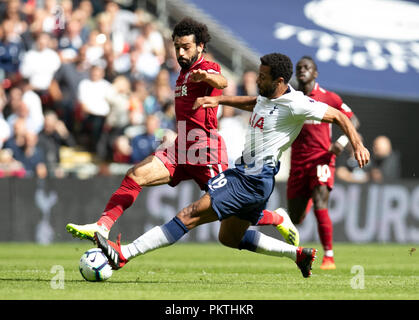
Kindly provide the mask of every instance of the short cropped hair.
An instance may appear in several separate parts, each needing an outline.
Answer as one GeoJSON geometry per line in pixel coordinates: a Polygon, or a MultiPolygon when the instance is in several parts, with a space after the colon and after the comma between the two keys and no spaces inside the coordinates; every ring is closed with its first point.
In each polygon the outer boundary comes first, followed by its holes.
{"type": "Polygon", "coordinates": [[[200,23],[189,17],[186,17],[176,24],[173,31],[172,36],[172,41],[177,36],[179,37],[191,35],[193,34],[195,37],[195,43],[197,44],[204,43],[204,52],[206,48],[206,44],[212,39],[205,24],[200,23]]]}
{"type": "Polygon", "coordinates": [[[261,64],[270,67],[270,74],[273,80],[274,80],[280,77],[284,78],[285,83],[288,83],[293,73],[293,66],[292,62],[288,56],[278,53],[272,53],[264,56],[260,58],[261,64]]]}
{"type": "Polygon", "coordinates": [[[302,57],[301,57],[298,62],[299,62],[304,59],[307,60],[311,61],[313,65],[315,70],[317,71],[318,70],[317,65],[313,58],[310,56],[306,55],[302,57]]]}

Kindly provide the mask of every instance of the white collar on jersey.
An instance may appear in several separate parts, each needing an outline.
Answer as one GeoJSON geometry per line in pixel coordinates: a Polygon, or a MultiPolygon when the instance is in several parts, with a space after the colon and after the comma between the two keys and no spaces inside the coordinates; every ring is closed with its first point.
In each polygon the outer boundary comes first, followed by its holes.
{"type": "Polygon", "coordinates": [[[288,95],[296,91],[295,90],[290,84],[288,84],[288,88],[285,92],[284,94],[279,97],[271,99],[268,98],[260,95],[259,96],[261,99],[267,102],[269,101],[274,102],[279,102],[283,101],[290,100],[289,96],[288,95]]]}
{"type": "Polygon", "coordinates": [[[202,55],[200,59],[193,64],[189,69],[190,70],[201,63],[202,63],[203,59],[204,61],[204,56],[202,55]]]}

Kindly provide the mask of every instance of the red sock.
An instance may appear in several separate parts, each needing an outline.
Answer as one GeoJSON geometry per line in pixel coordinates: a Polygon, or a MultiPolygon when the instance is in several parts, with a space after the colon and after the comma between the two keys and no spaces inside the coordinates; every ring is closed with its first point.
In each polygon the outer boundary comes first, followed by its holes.
{"type": "Polygon", "coordinates": [[[131,177],[125,176],[120,186],[112,195],[108,202],[102,215],[98,221],[98,224],[104,225],[109,231],[113,225],[116,221],[123,213],[123,212],[133,204],[142,188],[131,177]]]}
{"type": "Polygon", "coordinates": [[[283,219],[283,217],[279,214],[274,211],[264,210],[263,209],[263,214],[262,218],[258,221],[257,225],[272,225],[276,226],[282,223],[283,219]]]}
{"type": "Polygon", "coordinates": [[[318,225],[318,229],[320,240],[325,251],[328,250],[332,250],[333,234],[333,225],[329,215],[327,207],[326,209],[322,209],[314,210],[314,213],[316,217],[318,225]]]}

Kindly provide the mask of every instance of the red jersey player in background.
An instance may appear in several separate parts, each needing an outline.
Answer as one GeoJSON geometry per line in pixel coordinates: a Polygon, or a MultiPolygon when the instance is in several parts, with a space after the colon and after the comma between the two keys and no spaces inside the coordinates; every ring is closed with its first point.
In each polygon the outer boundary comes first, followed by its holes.
{"type": "MultiPolygon", "coordinates": [[[[335,158],[341,153],[348,142],[347,136],[342,135],[336,142],[332,143],[331,124],[312,121],[306,121],[299,135],[292,145],[291,152],[291,167],[287,187],[288,208],[290,217],[294,224],[302,223],[312,204],[317,222],[320,240],[324,250],[324,255],[321,269],[329,270],[336,268],[333,255],[333,225],[328,212],[328,199],[334,184],[335,158]]],[[[298,89],[313,99],[327,104],[339,110],[348,116],[355,127],[359,128],[359,121],[350,109],[336,93],[323,89],[316,81],[318,74],[317,65],[311,57],[303,56],[296,65],[296,76],[298,83],[298,89]]]]}
{"type": "Polygon", "coordinates": [[[217,108],[200,108],[196,110],[191,109],[197,97],[221,95],[222,91],[227,85],[227,81],[220,72],[220,67],[217,63],[208,61],[203,58],[206,46],[210,39],[207,26],[189,18],[185,18],[174,27],[172,36],[178,62],[181,68],[180,74],[176,82],[175,95],[175,107],[178,135],[173,144],[165,149],[161,148],[154,153],[128,170],[120,186],[112,195],[105,208],[99,220],[95,223],[83,225],[67,224],[66,229],[76,237],[94,241],[94,233],[99,232],[103,237],[108,238],[110,229],[127,208],[131,206],[144,186],[151,186],[165,184],[175,186],[182,181],[191,179],[195,180],[201,189],[205,188],[208,180],[227,168],[228,164],[226,149],[223,139],[217,134],[217,108]]]}

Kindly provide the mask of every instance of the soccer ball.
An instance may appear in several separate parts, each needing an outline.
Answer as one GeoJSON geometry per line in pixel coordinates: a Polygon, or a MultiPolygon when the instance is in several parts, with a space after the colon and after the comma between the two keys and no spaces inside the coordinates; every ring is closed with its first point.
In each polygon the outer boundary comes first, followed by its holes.
{"type": "Polygon", "coordinates": [[[100,248],[92,248],[85,252],[82,256],[79,262],[79,269],[81,274],[86,281],[98,282],[108,280],[112,275],[112,269],[108,262],[107,258],[100,248]]]}

